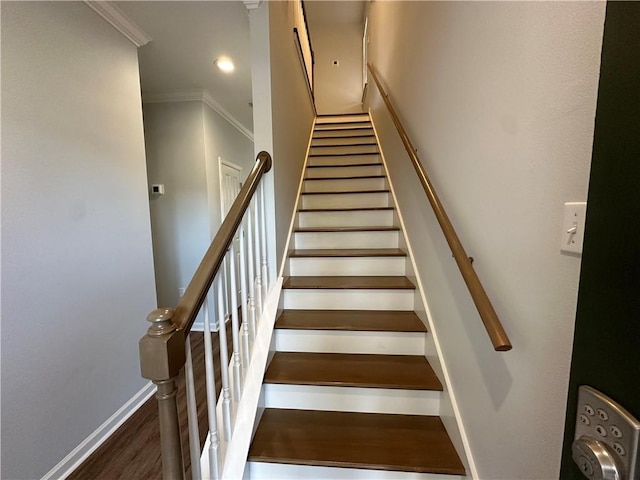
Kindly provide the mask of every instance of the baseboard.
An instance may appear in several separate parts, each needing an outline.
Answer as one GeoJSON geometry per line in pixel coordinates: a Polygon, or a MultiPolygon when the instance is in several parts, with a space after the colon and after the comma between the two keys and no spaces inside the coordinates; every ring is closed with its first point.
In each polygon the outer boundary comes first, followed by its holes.
{"type": "Polygon", "coordinates": [[[99,447],[134,413],[155,393],[155,385],[149,382],[118,410],[72,451],[54,467],[42,477],[42,480],[62,480],[67,477],[99,447]]]}

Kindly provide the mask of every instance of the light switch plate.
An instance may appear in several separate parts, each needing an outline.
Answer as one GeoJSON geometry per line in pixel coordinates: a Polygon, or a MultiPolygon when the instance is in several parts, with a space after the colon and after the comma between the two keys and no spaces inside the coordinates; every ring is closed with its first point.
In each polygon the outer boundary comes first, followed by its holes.
{"type": "Polygon", "coordinates": [[[584,228],[586,216],[586,202],[568,202],[564,204],[564,217],[562,229],[561,246],[561,251],[576,254],[582,254],[584,234],[584,228]]]}

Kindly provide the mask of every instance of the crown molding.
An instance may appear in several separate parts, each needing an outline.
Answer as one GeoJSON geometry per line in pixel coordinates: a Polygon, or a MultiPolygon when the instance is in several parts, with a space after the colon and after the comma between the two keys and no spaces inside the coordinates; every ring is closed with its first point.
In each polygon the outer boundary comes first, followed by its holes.
{"type": "Polygon", "coordinates": [[[153,39],[145,32],[122,11],[110,1],[84,0],[84,3],[101,16],[106,21],[114,27],[137,47],[144,46],[153,39]]]}
{"type": "Polygon", "coordinates": [[[262,2],[262,0],[243,0],[243,2],[248,11],[258,9],[262,2]]]}
{"type": "Polygon", "coordinates": [[[143,94],[143,103],[169,103],[180,102],[197,101],[202,102],[211,108],[215,111],[234,127],[249,139],[254,142],[253,133],[249,130],[238,120],[234,116],[221,106],[207,90],[199,89],[185,90],[163,93],[143,94]]]}

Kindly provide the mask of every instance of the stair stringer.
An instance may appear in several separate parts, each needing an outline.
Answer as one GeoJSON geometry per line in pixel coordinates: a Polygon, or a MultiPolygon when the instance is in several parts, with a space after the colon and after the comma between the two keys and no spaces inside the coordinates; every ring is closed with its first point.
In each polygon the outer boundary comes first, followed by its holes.
{"type": "Polygon", "coordinates": [[[440,416],[449,436],[461,459],[469,476],[474,479],[479,478],[458,405],[446,364],[443,359],[441,345],[438,339],[438,333],[434,325],[422,281],[416,267],[411,243],[407,237],[405,225],[396,196],[392,178],[391,178],[380,139],[373,118],[369,112],[370,120],[379,149],[379,154],[386,176],[395,210],[396,218],[399,223],[401,230],[399,247],[407,250],[408,254],[406,258],[406,276],[414,282],[417,287],[414,294],[414,310],[429,331],[429,335],[425,335],[425,356],[444,386],[440,398],[440,416]]]}

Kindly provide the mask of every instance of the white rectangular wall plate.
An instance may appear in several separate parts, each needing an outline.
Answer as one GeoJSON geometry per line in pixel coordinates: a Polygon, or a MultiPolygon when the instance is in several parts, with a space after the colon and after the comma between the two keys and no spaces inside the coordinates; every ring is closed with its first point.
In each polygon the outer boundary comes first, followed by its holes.
{"type": "Polygon", "coordinates": [[[562,228],[561,245],[561,251],[576,254],[581,254],[583,248],[584,230],[586,215],[586,202],[568,202],[564,204],[564,216],[562,228]]]}

